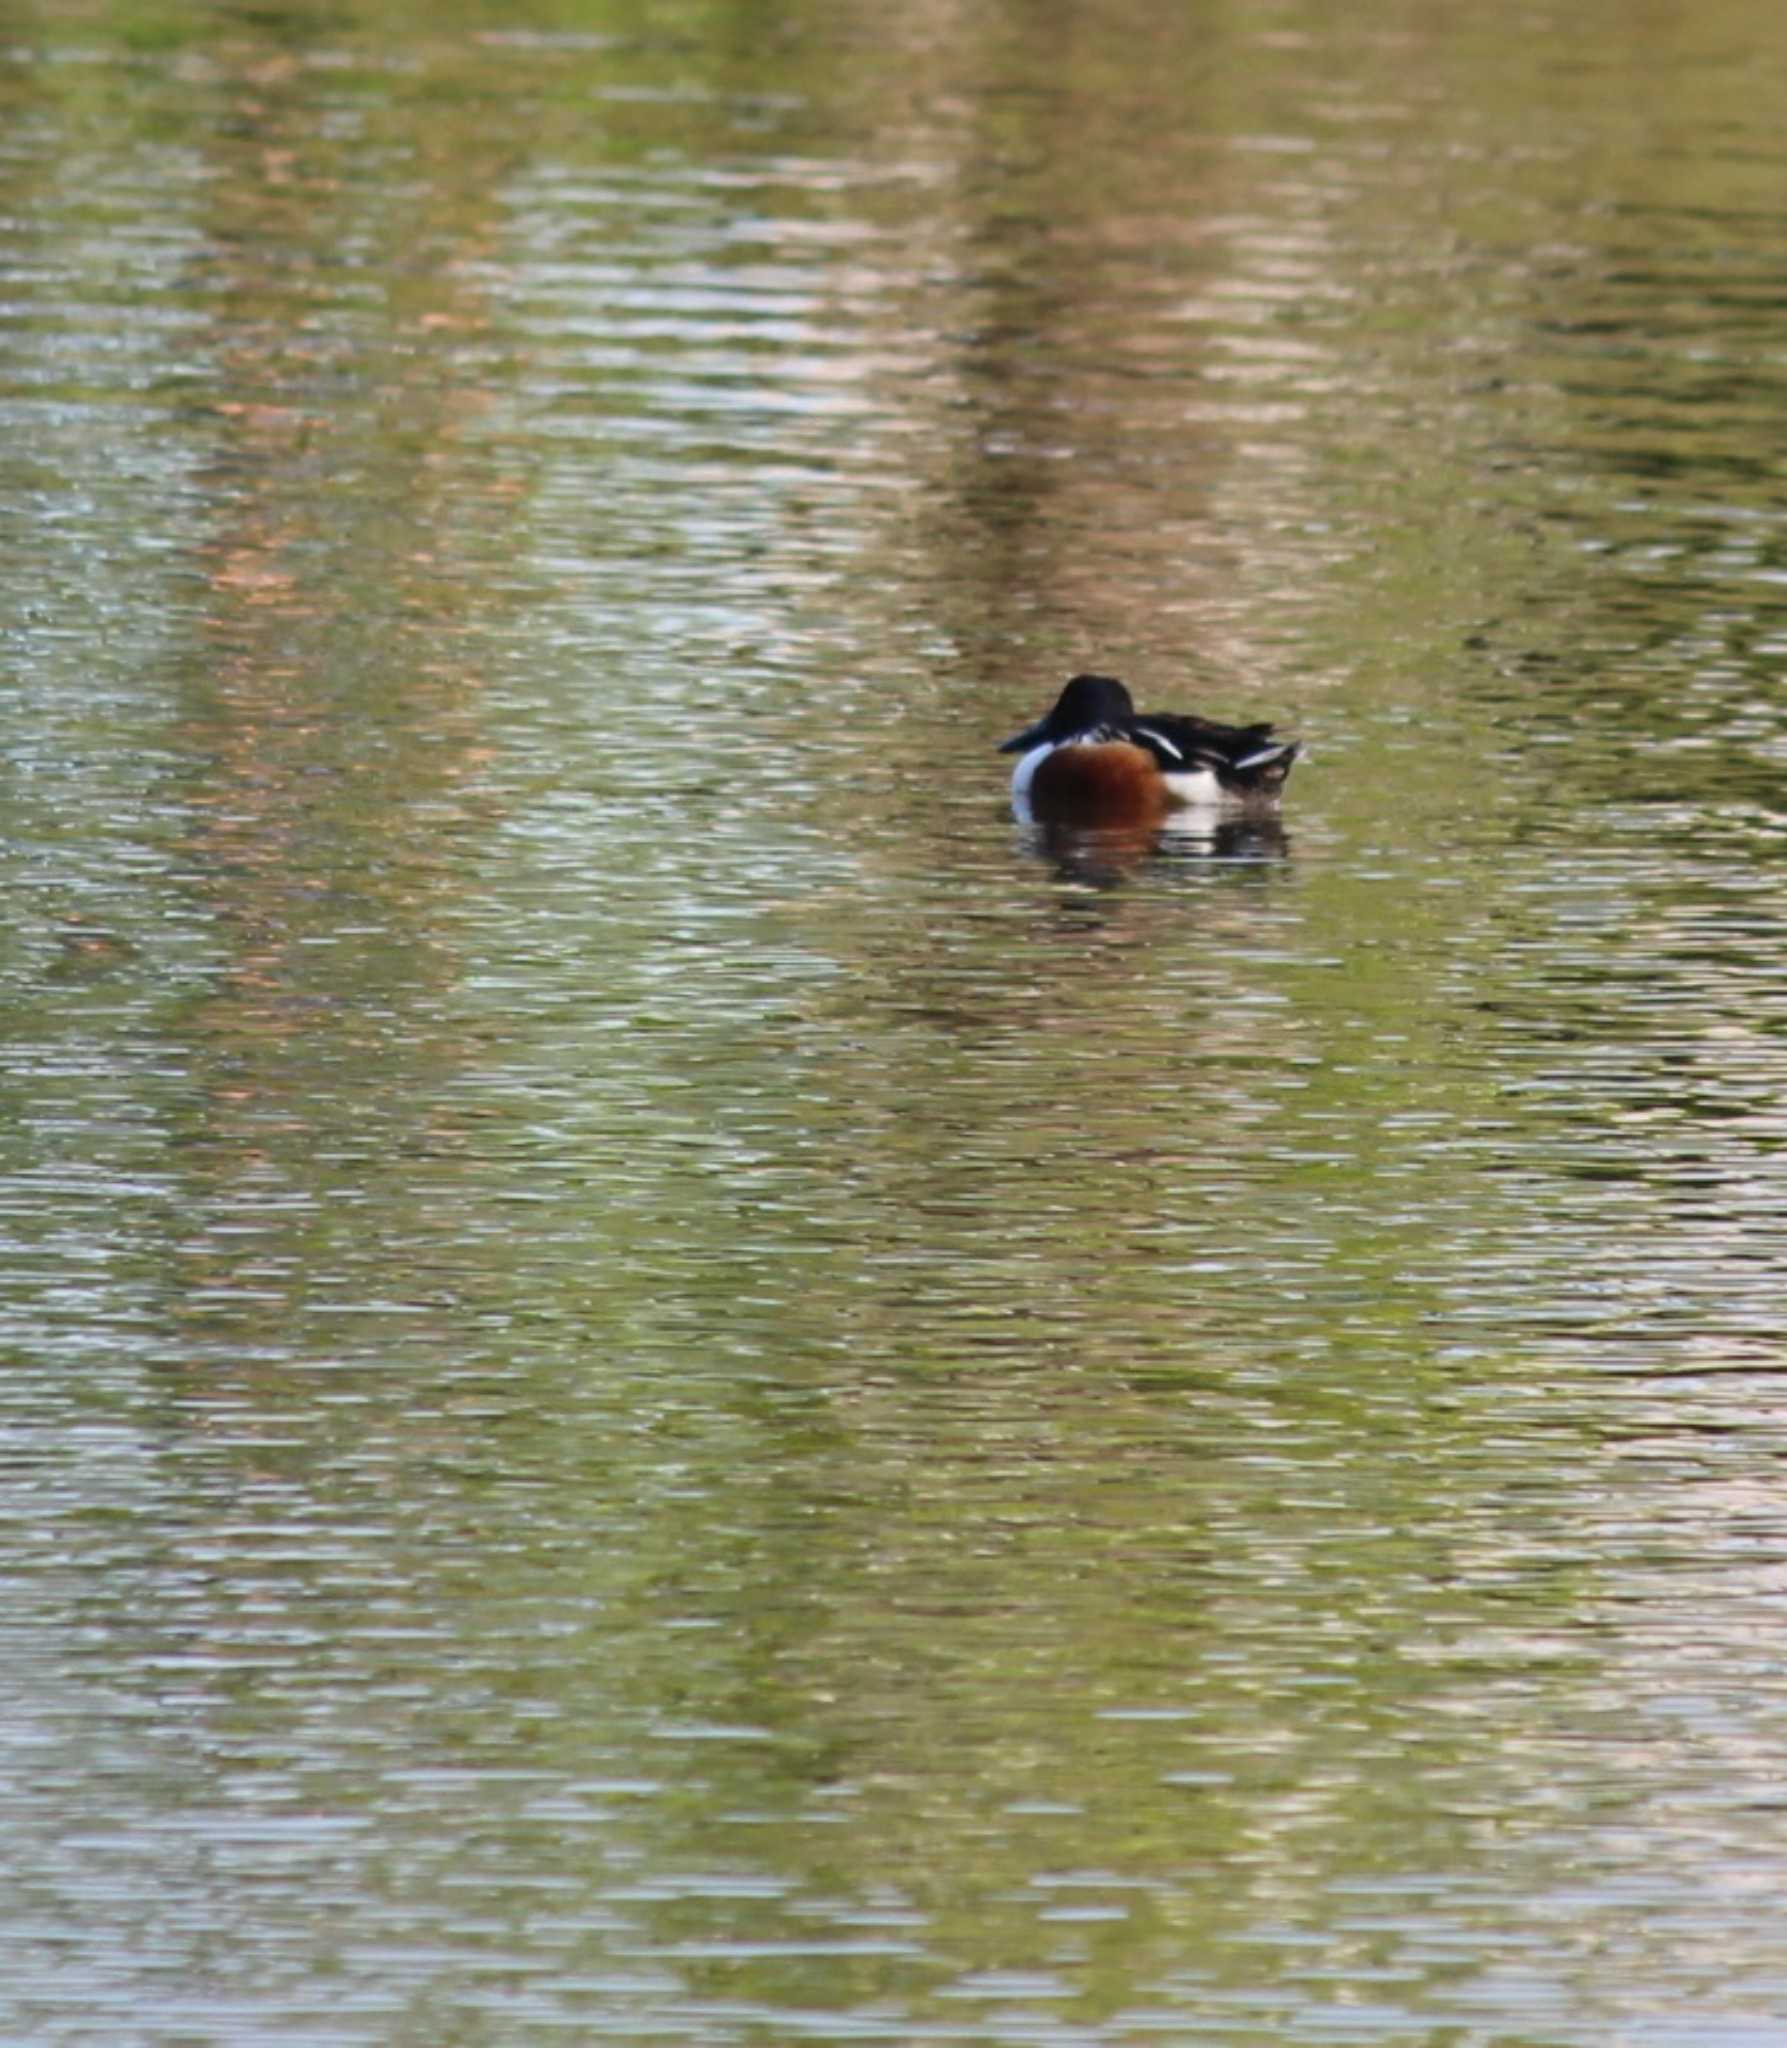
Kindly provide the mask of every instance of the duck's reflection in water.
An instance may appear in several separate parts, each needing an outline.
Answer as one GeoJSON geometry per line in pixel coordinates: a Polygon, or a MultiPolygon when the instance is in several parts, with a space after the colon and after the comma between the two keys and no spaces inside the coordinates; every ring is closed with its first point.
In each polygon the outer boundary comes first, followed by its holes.
{"type": "Polygon", "coordinates": [[[1019,844],[1032,855],[1053,865],[1064,880],[1103,889],[1119,885],[1146,863],[1265,863],[1287,859],[1290,845],[1282,821],[1276,815],[1181,815],[1165,825],[1153,822],[1097,827],[1034,823],[1020,827],[1019,844]]]}

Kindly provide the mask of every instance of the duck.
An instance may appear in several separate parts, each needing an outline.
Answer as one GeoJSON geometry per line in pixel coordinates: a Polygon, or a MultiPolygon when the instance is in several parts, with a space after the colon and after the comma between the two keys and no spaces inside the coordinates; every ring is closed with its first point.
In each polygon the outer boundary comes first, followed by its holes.
{"type": "Polygon", "coordinates": [[[1274,811],[1301,742],[1275,738],[1271,723],[1230,725],[1187,713],[1137,713],[1128,687],[1116,677],[1082,672],[1070,678],[1047,714],[1002,743],[999,752],[1020,754],[1011,779],[1012,807],[1022,821],[1098,825],[1162,819],[1177,809],[1274,811]]]}

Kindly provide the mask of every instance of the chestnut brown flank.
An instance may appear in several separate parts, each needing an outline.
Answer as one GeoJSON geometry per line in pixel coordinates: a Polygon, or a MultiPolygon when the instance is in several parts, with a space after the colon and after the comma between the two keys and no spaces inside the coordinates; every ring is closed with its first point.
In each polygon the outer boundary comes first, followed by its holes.
{"type": "Polygon", "coordinates": [[[1169,799],[1159,766],[1147,750],[1125,741],[1059,746],[1037,766],[1028,794],[1034,816],[1061,822],[1096,822],[1104,820],[1130,820],[1165,813],[1169,799]]]}

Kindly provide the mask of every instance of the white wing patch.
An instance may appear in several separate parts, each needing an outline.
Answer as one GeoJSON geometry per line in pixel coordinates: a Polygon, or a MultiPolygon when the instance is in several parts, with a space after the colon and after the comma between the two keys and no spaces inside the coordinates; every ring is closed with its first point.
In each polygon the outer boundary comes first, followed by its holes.
{"type": "Polygon", "coordinates": [[[1207,767],[1199,767],[1188,772],[1166,773],[1163,778],[1168,792],[1174,801],[1187,807],[1202,808],[1223,805],[1227,800],[1227,795],[1213,770],[1207,767]]]}
{"type": "Polygon", "coordinates": [[[1134,729],[1145,734],[1175,760],[1183,761],[1185,757],[1182,750],[1155,727],[1142,721],[1137,721],[1134,729]]]}

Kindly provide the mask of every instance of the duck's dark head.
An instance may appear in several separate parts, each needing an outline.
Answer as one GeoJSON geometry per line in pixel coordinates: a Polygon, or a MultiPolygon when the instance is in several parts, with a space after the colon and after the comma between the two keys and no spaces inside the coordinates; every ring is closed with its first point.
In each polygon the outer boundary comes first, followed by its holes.
{"type": "Polygon", "coordinates": [[[1058,742],[1099,727],[1118,726],[1134,716],[1134,706],[1128,688],[1116,678],[1082,672],[1069,680],[1051,710],[1041,719],[1001,744],[999,752],[1022,752],[1045,742],[1058,742]]]}

